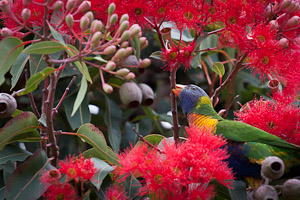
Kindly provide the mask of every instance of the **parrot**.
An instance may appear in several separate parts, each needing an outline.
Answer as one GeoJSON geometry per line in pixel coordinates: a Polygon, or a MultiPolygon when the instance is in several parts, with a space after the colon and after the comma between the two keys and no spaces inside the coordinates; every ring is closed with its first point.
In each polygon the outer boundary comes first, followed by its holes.
{"type": "Polygon", "coordinates": [[[236,178],[244,180],[250,186],[255,187],[259,184],[257,180],[261,180],[261,164],[266,157],[273,156],[277,156],[283,160],[285,167],[284,176],[291,177],[300,174],[293,174],[299,172],[300,166],[300,147],[294,144],[292,144],[274,135],[268,133],[262,130],[242,122],[224,119],[214,110],[211,99],[203,89],[193,84],[185,85],[176,84],[176,88],[171,91],[178,97],[183,111],[186,114],[189,125],[198,126],[196,127],[209,129],[214,135],[221,135],[228,141],[226,146],[229,156],[227,160],[229,167],[231,167],[234,173],[236,178]]]}

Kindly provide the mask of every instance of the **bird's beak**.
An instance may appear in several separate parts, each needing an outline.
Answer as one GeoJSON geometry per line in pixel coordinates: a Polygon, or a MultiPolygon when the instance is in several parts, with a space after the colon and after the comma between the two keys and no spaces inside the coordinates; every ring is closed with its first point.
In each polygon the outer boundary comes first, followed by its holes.
{"type": "Polygon", "coordinates": [[[172,89],[173,93],[178,97],[179,97],[179,94],[181,91],[185,86],[186,85],[176,84],[175,88],[176,87],[175,89],[172,89]]]}

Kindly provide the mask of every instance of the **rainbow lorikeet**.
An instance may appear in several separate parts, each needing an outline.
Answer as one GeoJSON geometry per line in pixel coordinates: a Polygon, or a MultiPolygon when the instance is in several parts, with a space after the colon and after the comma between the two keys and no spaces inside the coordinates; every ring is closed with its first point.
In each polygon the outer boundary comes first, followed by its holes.
{"type": "Polygon", "coordinates": [[[215,135],[221,135],[227,139],[227,149],[230,156],[228,157],[229,166],[232,167],[237,178],[247,179],[248,177],[253,178],[261,178],[261,165],[264,159],[269,156],[276,156],[282,159],[285,165],[285,174],[287,177],[295,175],[294,172],[299,173],[300,165],[300,147],[296,145],[289,143],[274,135],[268,133],[262,130],[247,124],[241,122],[230,120],[226,120],[217,114],[212,105],[211,100],[204,90],[197,86],[193,85],[189,85],[185,86],[181,85],[177,85],[173,91],[176,96],[178,96],[183,110],[187,117],[189,124],[204,128],[210,129],[215,135]]]}

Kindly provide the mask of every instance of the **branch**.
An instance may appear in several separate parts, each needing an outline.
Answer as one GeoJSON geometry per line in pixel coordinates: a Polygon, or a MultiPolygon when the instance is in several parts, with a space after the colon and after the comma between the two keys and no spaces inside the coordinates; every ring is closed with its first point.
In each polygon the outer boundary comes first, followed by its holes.
{"type": "Polygon", "coordinates": [[[135,127],[133,127],[133,130],[139,138],[139,140],[145,143],[149,146],[153,148],[159,152],[159,153],[163,154],[164,152],[152,144],[150,143],[146,140],[145,140],[143,136],[138,133],[135,127]]]}
{"type": "MultiPolygon", "coordinates": [[[[176,146],[177,146],[179,139],[179,130],[180,128],[178,120],[177,103],[177,101],[174,93],[171,91],[170,95],[171,99],[171,108],[173,124],[173,133],[174,139],[176,146]]],[[[175,89],[176,87],[176,77],[177,67],[174,68],[174,69],[170,71],[170,79],[171,89],[175,89]]]]}
{"type": "MultiPolygon", "coordinates": [[[[38,119],[42,116],[40,114],[35,103],[34,97],[33,96],[31,91],[28,95],[30,103],[34,113],[38,119]]],[[[25,77],[27,83],[28,80],[28,71],[29,70],[25,69],[25,77]]]]}

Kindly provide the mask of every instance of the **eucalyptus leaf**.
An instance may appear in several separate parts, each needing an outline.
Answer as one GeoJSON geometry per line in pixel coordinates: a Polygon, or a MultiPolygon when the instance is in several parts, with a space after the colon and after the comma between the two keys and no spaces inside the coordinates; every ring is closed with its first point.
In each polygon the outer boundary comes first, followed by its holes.
{"type": "Polygon", "coordinates": [[[32,153],[23,149],[19,148],[15,146],[5,146],[0,152],[0,164],[4,164],[8,161],[10,160],[13,161],[24,161],[28,156],[32,155],[32,153]]]}
{"type": "Polygon", "coordinates": [[[17,83],[23,71],[25,66],[29,59],[29,56],[27,54],[21,53],[13,64],[11,69],[10,72],[12,76],[11,83],[11,89],[13,89],[17,83]]]}
{"type": "Polygon", "coordinates": [[[58,52],[66,49],[66,47],[62,44],[60,42],[54,41],[43,41],[35,43],[27,47],[23,50],[23,53],[30,54],[50,54],[58,52]]]}
{"type": "Polygon", "coordinates": [[[221,77],[225,74],[225,68],[223,64],[224,63],[219,62],[214,62],[216,63],[213,63],[212,67],[213,71],[221,77]]]}
{"type": "Polygon", "coordinates": [[[71,115],[72,118],[77,111],[85,97],[87,90],[88,85],[85,77],[83,75],[82,78],[79,90],[76,97],[73,108],[71,115]]]}
{"type": "Polygon", "coordinates": [[[97,189],[98,190],[100,189],[102,182],[107,175],[115,169],[112,166],[105,162],[97,158],[91,158],[91,159],[94,163],[95,168],[98,170],[96,174],[93,177],[91,182],[97,189]]]}
{"type": "Polygon", "coordinates": [[[3,172],[4,178],[4,182],[6,183],[8,178],[9,178],[11,174],[12,174],[16,167],[15,163],[12,161],[10,160],[6,162],[4,166],[3,172]]]}
{"type": "Polygon", "coordinates": [[[5,79],[5,75],[10,69],[10,68],[15,61],[21,53],[24,47],[22,44],[22,42],[20,39],[13,37],[8,37],[1,41],[0,46],[0,84],[1,86],[5,79]]]}

